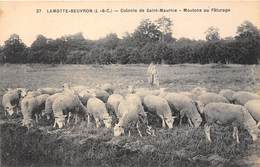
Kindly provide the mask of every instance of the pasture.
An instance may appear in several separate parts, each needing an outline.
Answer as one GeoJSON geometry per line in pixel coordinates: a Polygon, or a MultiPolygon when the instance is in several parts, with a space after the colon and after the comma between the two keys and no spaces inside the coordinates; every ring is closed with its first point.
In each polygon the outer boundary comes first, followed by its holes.
{"type": "MultiPolygon", "coordinates": [[[[232,138],[232,128],[215,126],[212,133],[213,143],[207,143],[205,137],[204,132],[201,128],[193,129],[187,126],[180,127],[176,126],[170,130],[156,129],[156,137],[147,136],[142,138],[135,136],[114,137],[111,129],[88,127],[83,122],[78,126],[72,126],[65,129],[54,129],[50,126],[41,126],[37,129],[30,129],[29,131],[19,125],[20,119],[14,119],[9,121],[3,117],[2,107],[1,109],[0,132],[0,142],[1,164],[8,166],[125,166],[232,166],[259,165],[260,149],[260,138],[256,143],[252,143],[251,139],[246,131],[242,129],[240,135],[241,143],[237,144],[232,138]]],[[[23,87],[33,89],[44,87],[59,87],[64,83],[70,83],[73,85],[85,85],[90,87],[94,87],[98,84],[107,83],[113,83],[116,87],[116,92],[120,92],[129,85],[136,85],[136,87],[148,87],[146,72],[148,65],[54,65],[56,66],[35,64],[31,65],[7,65],[0,65],[0,101],[4,92],[8,88],[23,87]]],[[[206,87],[209,91],[217,92],[221,89],[246,90],[254,92],[259,92],[260,70],[260,66],[236,65],[224,65],[212,64],[208,65],[186,64],[180,65],[158,65],[159,78],[161,87],[167,87],[174,91],[188,91],[197,86],[206,87]]]]}

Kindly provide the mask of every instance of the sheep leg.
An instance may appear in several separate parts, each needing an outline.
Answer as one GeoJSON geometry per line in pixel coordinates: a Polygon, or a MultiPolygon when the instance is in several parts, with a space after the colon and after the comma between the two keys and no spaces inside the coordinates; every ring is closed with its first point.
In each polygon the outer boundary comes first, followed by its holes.
{"type": "Polygon", "coordinates": [[[79,118],[77,114],[75,114],[75,124],[78,124],[79,120],[79,118]]]}
{"type": "Polygon", "coordinates": [[[87,118],[87,123],[91,122],[90,121],[90,115],[88,113],[87,118]]]}
{"type": "Polygon", "coordinates": [[[238,132],[238,129],[236,128],[237,129],[236,132],[236,139],[237,143],[240,143],[238,132]]]}
{"type": "Polygon", "coordinates": [[[128,137],[132,136],[131,135],[130,128],[128,131],[128,137]]]}
{"type": "Polygon", "coordinates": [[[181,110],[179,116],[179,126],[182,126],[182,120],[184,116],[185,111],[183,110],[181,110]]]}
{"type": "Polygon", "coordinates": [[[182,126],[182,118],[184,117],[180,116],[179,122],[179,126],[182,126]]]}
{"type": "Polygon", "coordinates": [[[96,125],[97,128],[101,127],[101,124],[99,119],[97,118],[95,119],[96,125]]]}
{"type": "Polygon", "coordinates": [[[38,119],[42,119],[41,114],[39,114],[38,117],[38,119]]]}
{"type": "Polygon", "coordinates": [[[239,128],[235,127],[233,129],[233,138],[237,140],[235,141],[238,143],[240,143],[238,133],[238,129],[239,128]]]}
{"type": "Polygon", "coordinates": [[[67,117],[66,124],[69,124],[70,120],[69,119],[70,112],[69,115],[65,116],[66,119],[67,117]]]}
{"type": "Polygon", "coordinates": [[[91,115],[89,113],[87,119],[88,123],[87,121],[87,126],[90,127],[92,126],[91,117],[91,115]]]}
{"type": "Polygon", "coordinates": [[[38,125],[39,118],[38,114],[35,114],[35,120],[38,125]]]}
{"type": "Polygon", "coordinates": [[[72,113],[70,112],[68,113],[67,124],[71,123],[70,122],[71,117],[72,119],[72,113]]]}
{"type": "Polygon", "coordinates": [[[236,132],[235,127],[233,127],[233,131],[232,135],[233,139],[236,139],[236,132]]]}
{"type": "Polygon", "coordinates": [[[158,116],[162,119],[162,127],[165,128],[166,128],[166,124],[163,116],[161,115],[158,116]]]}
{"type": "Polygon", "coordinates": [[[57,123],[56,120],[56,118],[54,122],[53,128],[55,128],[57,123]]]}
{"type": "Polygon", "coordinates": [[[33,119],[32,126],[38,126],[38,122],[36,125],[36,123],[33,119]]]}
{"type": "Polygon", "coordinates": [[[136,126],[137,130],[141,138],[142,137],[143,137],[139,128],[139,125],[137,121],[136,126]]]}
{"type": "Polygon", "coordinates": [[[194,126],[190,118],[188,118],[188,122],[191,127],[195,127],[194,126]]]}
{"type": "Polygon", "coordinates": [[[240,143],[238,132],[238,128],[236,126],[236,139],[237,143],[240,143]]]}
{"type": "Polygon", "coordinates": [[[256,128],[260,128],[260,122],[259,120],[256,126],[258,127],[256,128]]]}
{"type": "Polygon", "coordinates": [[[88,113],[87,118],[87,125],[91,124],[90,123],[90,115],[88,113]]]}
{"type": "Polygon", "coordinates": [[[206,135],[206,139],[211,143],[212,141],[210,135],[210,127],[211,129],[210,125],[205,124],[207,125],[204,126],[204,130],[206,135]]]}

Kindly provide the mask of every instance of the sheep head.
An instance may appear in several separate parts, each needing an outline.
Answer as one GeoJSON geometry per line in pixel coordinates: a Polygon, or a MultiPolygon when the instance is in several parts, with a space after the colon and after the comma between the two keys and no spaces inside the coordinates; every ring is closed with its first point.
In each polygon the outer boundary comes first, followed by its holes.
{"type": "Polygon", "coordinates": [[[171,129],[173,128],[173,124],[174,120],[175,117],[171,117],[169,118],[165,118],[165,122],[170,130],[171,129]]]}
{"type": "Polygon", "coordinates": [[[120,126],[117,124],[116,126],[115,124],[114,131],[114,136],[117,136],[124,135],[124,128],[120,126]]]}
{"type": "Polygon", "coordinates": [[[131,93],[135,93],[135,87],[133,85],[129,85],[128,88],[128,93],[133,94],[131,93]]]}
{"type": "Polygon", "coordinates": [[[106,128],[111,128],[112,126],[112,118],[109,116],[103,120],[104,123],[106,128]]]}
{"type": "Polygon", "coordinates": [[[22,124],[22,126],[24,126],[28,128],[29,129],[35,126],[35,123],[33,119],[25,119],[27,118],[23,119],[22,124]]]}
{"type": "Polygon", "coordinates": [[[57,124],[59,129],[60,127],[60,129],[64,127],[65,125],[65,116],[60,116],[59,118],[55,118],[54,128],[57,124]]]}
{"type": "Polygon", "coordinates": [[[192,120],[193,124],[195,127],[196,128],[200,126],[202,122],[202,113],[200,112],[204,112],[201,110],[203,110],[202,105],[200,102],[192,101],[193,105],[192,103],[193,110],[192,115],[192,120]]]}
{"type": "Polygon", "coordinates": [[[6,106],[5,105],[5,109],[7,113],[11,116],[15,113],[14,108],[15,110],[15,106],[13,106],[10,104],[6,106]]]}

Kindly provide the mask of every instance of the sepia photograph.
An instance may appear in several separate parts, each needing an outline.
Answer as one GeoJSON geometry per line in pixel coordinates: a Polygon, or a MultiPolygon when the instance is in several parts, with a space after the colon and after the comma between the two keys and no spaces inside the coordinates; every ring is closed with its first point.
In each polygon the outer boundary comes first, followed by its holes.
{"type": "Polygon", "coordinates": [[[79,167],[83,166],[104,167],[209,167],[260,167],[260,0],[119,0],[26,0],[0,0],[0,167],[79,167]]]}

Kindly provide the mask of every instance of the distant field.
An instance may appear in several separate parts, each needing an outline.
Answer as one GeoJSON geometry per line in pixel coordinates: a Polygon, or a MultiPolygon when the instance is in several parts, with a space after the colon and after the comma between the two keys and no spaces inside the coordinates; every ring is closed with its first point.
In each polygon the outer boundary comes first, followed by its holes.
{"type": "MultiPolygon", "coordinates": [[[[17,87],[24,87],[33,89],[41,87],[59,87],[66,82],[70,82],[74,85],[86,85],[92,87],[96,86],[98,84],[109,82],[115,84],[118,88],[125,87],[128,85],[136,85],[139,87],[147,87],[147,79],[146,72],[148,65],[107,65],[103,66],[99,65],[59,65],[55,66],[34,64],[36,65],[0,65],[0,88],[17,87]]],[[[208,65],[185,64],[181,65],[158,65],[160,83],[162,87],[169,87],[176,91],[189,90],[197,86],[203,86],[212,91],[217,91],[224,88],[230,88],[236,90],[247,90],[256,91],[257,83],[260,81],[260,66],[254,66],[254,73],[252,70],[253,66],[245,65],[229,65],[225,66],[213,64],[208,65]]]]}
{"type": "MultiPolygon", "coordinates": [[[[186,126],[182,127],[175,127],[171,130],[157,130],[156,137],[124,137],[114,138],[111,129],[106,129],[86,128],[84,121],[79,127],[71,127],[61,130],[55,130],[48,126],[40,126],[38,129],[27,132],[25,128],[19,126],[16,121],[0,120],[0,144],[1,161],[5,161],[8,166],[82,166],[175,166],[240,166],[249,165],[257,161],[260,154],[260,139],[253,145],[246,131],[240,132],[241,144],[236,144],[232,137],[232,128],[214,127],[214,132],[212,132],[213,144],[207,144],[205,138],[204,133],[202,129],[193,129],[186,126]]],[[[0,101],[5,89],[9,87],[22,87],[34,89],[42,87],[59,87],[64,83],[68,82],[74,85],[85,85],[93,87],[106,82],[113,83],[116,87],[116,91],[120,91],[130,85],[135,85],[138,87],[148,87],[146,72],[148,65],[59,65],[55,66],[34,64],[35,65],[0,65],[0,101]]],[[[247,90],[255,92],[259,91],[260,71],[260,66],[238,65],[222,65],[212,64],[208,65],[184,64],[182,65],[158,65],[159,76],[161,87],[168,87],[175,91],[188,91],[197,86],[206,87],[210,91],[218,91],[225,88],[230,88],[234,90],[247,90]]]]}

